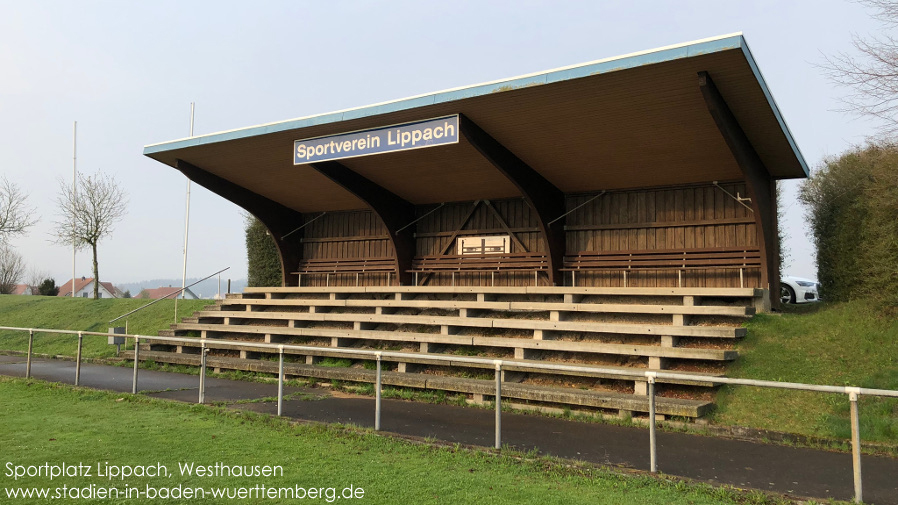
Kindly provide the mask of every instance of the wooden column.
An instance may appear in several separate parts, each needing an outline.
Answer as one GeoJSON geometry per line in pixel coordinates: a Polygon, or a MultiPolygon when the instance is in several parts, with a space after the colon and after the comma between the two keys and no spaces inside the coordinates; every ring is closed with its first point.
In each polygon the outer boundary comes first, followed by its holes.
{"type": "Polygon", "coordinates": [[[310,166],[360,199],[379,217],[386,227],[394,249],[396,274],[392,278],[394,284],[413,284],[413,275],[407,271],[411,269],[416,247],[414,233],[409,229],[398,235],[396,231],[415,219],[415,209],[414,205],[336,161],[324,161],[326,162],[311,163],[310,166]]]}
{"type": "Polygon", "coordinates": [[[301,226],[304,222],[302,213],[289,208],[182,160],[177,160],[175,168],[180,171],[192,181],[245,209],[261,221],[273,238],[277,248],[281,265],[283,286],[297,286],[298,277],[289,273],[297,268],[302,257],[302,230],[286,235],[301,226]]]}
{"type": "Polygon", "coordinates": [[[539,229],[545,241],[547,257],[549,265],[548,278],[550,285],[563,285],[562,267],[565,248],[564,219],[560,219],[551,225],[547,224],[565,213],[565,201],[563,192],[464,115],[460,115],[460,131],[473,146],[510,181],[516,186],[537,217],[539,229]]]}
{"type": "Polygon", "coordinates": [[[762,257],[761,276],[761,284],[770,290],[771,303],[775,306],[779,303],[779,243],[776,200],[776,182],[771,176],[707,71],[698,72],[699,86],[708,109],[718,128],[731,151],[744,176],[754,215],[762,257]]]}

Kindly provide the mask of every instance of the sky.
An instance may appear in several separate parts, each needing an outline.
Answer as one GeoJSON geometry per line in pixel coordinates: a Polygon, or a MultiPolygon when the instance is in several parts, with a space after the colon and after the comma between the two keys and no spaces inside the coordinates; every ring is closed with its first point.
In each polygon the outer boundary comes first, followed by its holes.
{"type": "MultiPolygon", "coordinates": [[[[70,184],[73,164],[73,122],[77,121],[77,167],[79,172],[112,174],[128,194],[128,213],[99,248],[100,279],[118,282],[181,277],[184,235],[186,178],[175,170],[141,155],[145,145],[188,136],[191,102],[195,102],[195,134],[204,134],[359,106],[741,31],[802,153],[813,170],[826,158],[863,143],[876,124],[839,111],[845,91],[829,81],[819,67],[828,55],[853,51],[851,35],[870,36],[884,30],[861,4],[844,1],[506,1],[264,1],[250,2],[210,1],[0,1],[0,173],[27,192],[40,220],[28,235],[11,241],[34,271],[50,274],[60,284],[71,277],[71,248],[53,243],[54,222],[60,219],[55,202],[60,184],[70,184]]],[[[202,277],[229,266],[228,277],[239,280],[247,275],[242,210],[194,183],[191,190],[188,277],[202,277]]],[[[804,210],[796,199],[797,181],[784,182],[788,263],[786,274],[815,278],[814,250],[805,228],[804,210]]],[[[89,252],[77,254],[77,276],[91,276],[89,252]]]]}

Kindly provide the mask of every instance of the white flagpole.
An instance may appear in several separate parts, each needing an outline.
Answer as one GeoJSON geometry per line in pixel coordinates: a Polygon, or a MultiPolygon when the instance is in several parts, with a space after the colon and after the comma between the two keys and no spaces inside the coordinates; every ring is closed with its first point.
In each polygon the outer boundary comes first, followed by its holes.
{"type": "MultiPolygon", "coordinates": [[[[181,298],[185,298],[186,276],[188,245],[189,220],[190,214],[190,198],[191,182],[189,177],[187,181],[186,202],[185,231],[184,240],[183,260],[182,279],[182,285],[181,298]]],[[[194,137],[194,117],[195,103],[191,101],[190,108],[190,129],[189,136],[194,137]]]]}
{"type": "MultiPolygon", "coordinates": [[[[190,196],[191,182],[189,177],[187,181],[186,200],[185,225],[182,276],[182,284],[180,296],[175,298],[175,321],[177,324],[177,312],[178,298],[185,298],[187,260],[188,250],[189,224],[190,202],[190,196]]],[[[194,118],[195,102],[190,102],[190,125],[189,136],[193,138],[194,132],[194,118]]]]}
{"type": "Polygon", "coordinates": [[[72,298],[75,298],[76,268],[76,254],[77,244],[74,233],[76,224],[76,210],[77,188],[77,121],[74,121],[73,126],[73,169],[72,200],[72,221],[73,233],[72,237],[73,241],[72,260],[72,298]]]}

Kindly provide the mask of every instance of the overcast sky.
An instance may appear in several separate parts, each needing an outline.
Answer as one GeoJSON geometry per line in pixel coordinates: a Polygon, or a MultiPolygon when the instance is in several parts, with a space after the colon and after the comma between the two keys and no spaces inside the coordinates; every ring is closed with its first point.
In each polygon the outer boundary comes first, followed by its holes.
{"type": "MultiPolygon", "coordinates": [[[[818,67],[825,55],[852,50],[851,34],[877,34],[881,28],[860,5],[842,0],[725,2],[689,1],[564,2],[410,1],[369,2],[83,1],[0,1],[0,172],[27,192],[41,219],[28,236],[12,242],[34,268],[50,273],[60,284],[71,277],[71,249],[51,243],[58,181],[72,179],[72,121],[78,121],[78,170],[113,173],[130,195],[127,216],[100,248],[100,278],[117,283],[181,275],[186,179],[175,170],[141,155],[144,145],[188,136],[190,102],[196,102],[196,135],[352,107],[491,80],[739,31],[743,32],[798,145],[811,167],[861,142],[872,132],[872,123],[836,112],[843,91],[829,83],[818,67]]],[[[195,184],[192,190],[188,276],[200,277],[230,265],[230,278],[246,277],[246,262],[240,209],[195,184]]],[[[786,183],[787,234],[791,260],[787,273],[815,278],[813,251],[804,228],[804,210],[794,201],[796,182],[786,183]]],[[[77,276],[90,276],[90,257],[87,252],[78,254],[77,276]]]]}

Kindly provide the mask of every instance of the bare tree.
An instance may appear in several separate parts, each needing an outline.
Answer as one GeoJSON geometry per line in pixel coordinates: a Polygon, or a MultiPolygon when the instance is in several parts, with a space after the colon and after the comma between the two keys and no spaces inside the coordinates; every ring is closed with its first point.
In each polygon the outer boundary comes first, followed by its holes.
{"type": "Polygon", "coordinates": [[[30,226],[37,222],[33,215],[35,210],[27,204],[27,195],[15,184],[2,177],[0,181],[0,243],[6,243],[10,237],[24,234],[30,226]]]}
{"type": "MultiPolygon", "coordinates": [[[[841,53],[827,58],[823,69],[833,81],[853,90],[841,100],[846,104],[846,111],[877,118],[882,122],[878,132],[884,137],[891,137],[898,133],[898,39],[887,33],[881,36],[864,38],[853,34],[853,44],[860,55],[841,53]]],[[[881,22],[888,29],[898,28],[898,0],[857,0],[858,3],[874,10],[873,17],[881,22]]]]}
{"type": "Polygon", "coordinates": [[[26,277],[27,281],[26,281],[29,286],[36,288],[46,279],[50,278],[51,274],[45,270],[40,270],[34,266],[29,269],[26,277]]]}
{"type": "Polygon", "coordinates": [[[61,180],[57,202],[60,220],[56,222],[56,242],[65,245],[73,244],[78,248],[91,248],[93,260],[94,298],[98,298],[100,280],[98,271],[97,244],[112,233],[114,224],[125,215],[127,204],[126,194],[113,177],[98,172],[92,176],[78,174],[77,193],[65,182],[61,180]]]}
{"type": "Polygon", "coordinates": [[[25,274],[26,270],[25,262],[22,256],[12,248],[5,244],[0,244],[0,294],[12,294],[15,287],[25,274]]]}

